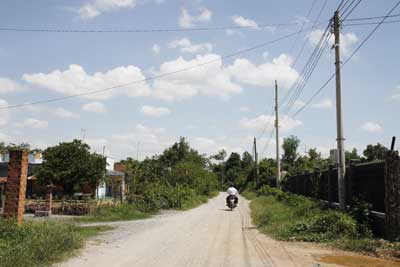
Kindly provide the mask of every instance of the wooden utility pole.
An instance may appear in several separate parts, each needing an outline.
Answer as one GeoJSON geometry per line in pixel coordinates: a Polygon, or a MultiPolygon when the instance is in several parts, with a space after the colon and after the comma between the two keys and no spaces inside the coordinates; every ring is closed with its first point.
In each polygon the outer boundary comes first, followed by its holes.
{"type": "Polygon", "coordinates": [[[333,29],[335,38],[335,42],[334,46],[335,50],[335,58],[336,80],[336,106],[337,128],[337,139],[338,161],[338,196],[340,207],[340,209],[344,210],[346,205],[346,198],[345,175],[346,169],[345,162],[344,139],[343,133],[342,116],[342,106],[341,83],[341,71],[340,48],[340,24],[339,11],[337,10],[334,14],[334,20],[333,29]]]}
{"type": "Polygon", "coordinates": [[[277,166],[276,171],[276,184],[279,189],[280,185],[280,176],[281,172],[280,167],[280,154],[279,150],[280,146],[279,141],[279,116],[278,97],[278,85],[276,79],[275,81],[275,113],[276,117],[275,121],[276,135],[276,162],[277,166]]]}
{"type": "Polygon", "coordinates": [[[258,158],[257,147],[256,138],[254,138],[254,154],[255,170],[255,176],[256,186],[259,182],[259,173],[258,162],[258,158]]]}

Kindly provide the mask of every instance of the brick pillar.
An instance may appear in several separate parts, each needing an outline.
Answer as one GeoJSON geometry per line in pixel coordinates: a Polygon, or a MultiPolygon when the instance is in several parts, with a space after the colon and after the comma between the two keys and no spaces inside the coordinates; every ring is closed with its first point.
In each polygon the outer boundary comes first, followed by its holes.
{"type": "Polygon", "coordinates": [[[25,150],[11,150],[10,152],[8,168],[8,177],[5,192],[5,203],[3,217],[6,218],[16,218],[19,224],[23,223],[23,219],[25,208],[25,200],[27,180],[28,166],[28,152],[25,150]]]}
{"type": "Polygon", "coordinates": [[[47,186],[46,199],[46,204],[45,209],[48,213],[48,215],[49,217],[52,213],[52,206],[53,194],[52,196],[53,189],[56,187],[53,185],[49,185],[47,186]]]}

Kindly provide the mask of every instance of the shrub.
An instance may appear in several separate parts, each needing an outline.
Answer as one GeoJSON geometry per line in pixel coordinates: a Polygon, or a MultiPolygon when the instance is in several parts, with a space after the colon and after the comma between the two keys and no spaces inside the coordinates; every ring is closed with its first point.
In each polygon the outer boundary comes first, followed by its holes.
{"type": "Polygon", "coordinates": [[[148,217],[150,215],[137,210],[133,205],[127,204],[122,204],[114,206],[99,207],[95,208],[91,213],[85,216],[81,217],[76,220],[86,222],[97,221],[111,221],[128,220],[143,219],[148,217]]]}
{"type": "Polygon", "coordinates": [[[82,246],[83,242],[83,238],[79,233],[79,227],[69,224],[46,222],[39,223],[27,222],[20,226],[13,221],[5,221],[0,220],[0,262],[2,267],[15,266],[23,267],[28,266],[41,266],[46,265],[63,257],[67,253],[82,246]]]}
{"type": "Polygon", "coordinates": [[[357,226],[356,221],[346,214],[340,212],[334,211],[328,211],[328,212],[316,215],[312,217],[293,224],[282,232],[281,234],[288,239],[291,239],[303,241],[314,241],[323,242],[332,241],[342,237],[346,237],[355,238],[357,235],[357,226]]]}

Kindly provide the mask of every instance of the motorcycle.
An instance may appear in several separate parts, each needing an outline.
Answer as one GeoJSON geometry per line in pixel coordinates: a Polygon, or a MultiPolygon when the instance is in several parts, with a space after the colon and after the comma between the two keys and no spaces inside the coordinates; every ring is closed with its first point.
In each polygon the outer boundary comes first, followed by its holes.
{"type": "Polygon", "coordinates": [[[228,208],[232,211],[236,206],[236,199],[237,197],[233,195],[230,195],[228,198],[227,204],[228,208]]]}

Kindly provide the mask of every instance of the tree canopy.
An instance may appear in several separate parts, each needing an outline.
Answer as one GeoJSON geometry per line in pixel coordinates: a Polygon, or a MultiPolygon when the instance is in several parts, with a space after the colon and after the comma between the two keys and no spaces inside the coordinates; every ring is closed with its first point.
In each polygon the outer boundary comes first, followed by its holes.
{"type": "Polygon", "coordinates": [[[100,180],[104,178],[106,171],[106,159],[100,155],[95,153],[90,153],[90,146],[79,140],[74,140],[71,142],[64,142],[52,147],[47,148],[43,153],[43,163],[38,169],[35,174],[37,176],[40,183],[45,185],[52,184],[58,184],[63,186],[64,190],[64,194],[72,194],[72,193],[81,191],[83,185],[91,185],[93,188],[97,186],[100,180]]]}

